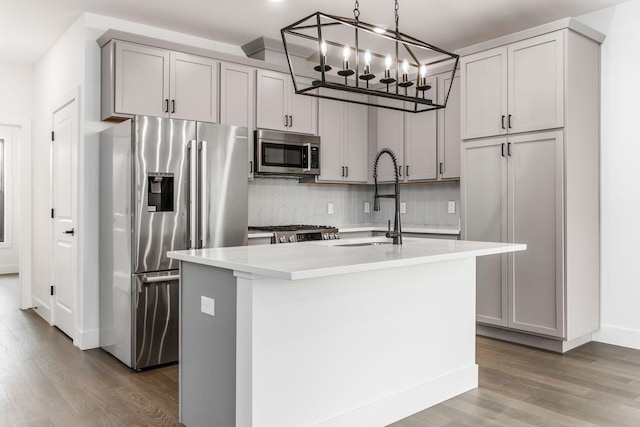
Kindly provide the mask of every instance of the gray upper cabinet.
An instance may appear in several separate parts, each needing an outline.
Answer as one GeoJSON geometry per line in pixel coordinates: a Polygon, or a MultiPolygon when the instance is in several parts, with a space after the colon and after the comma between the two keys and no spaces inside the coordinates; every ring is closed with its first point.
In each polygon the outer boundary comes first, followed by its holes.
{"type": "MultiPolygon", "coordinates": [[[[460,135],[460,77],[459,72],[455,75],[446,107],[437,111],[438,121],[437,130],[438,128],[438,179],[442,180],[455,179],[459,179],[460,175],[460,146],[461,142],[460,135]]],[[[438,98],[442,104],[447,96],[446,92],[449,88],[451,79],[451,73],[446,73],[438,75],[438,98]]]]}
{"type": "Polygon", "coordinates": [[[468,139],[564,127],[564,32],[559,32],[546,34],[463,57],[461,61],[462,78],[463,84],[461,90],[461,139],[468,139]]]}
{"type": "MultiPolygon", "coordinates": [[[[324,99],[319,99],[319,133],[322,143],[321,157],[320,161],[321,175],[317,177],[317,182],[349,182],[358,183],[367,182],[368,140],[368,118],[366,106],[353,103],[324,99]]],[[[364,96],[357,94],[344,94],[350,99],[364,101],[364,96]]]]}
{"type": "Polygon", "coordinates": [[[102,50],[102,119],[122,119],[135,115],[145,115],[213,122],[218,122],[218,98],[217,94],[218,82],[218,62],[210,58],[115,40],[108,43],[102,50]]]}
{"type": "Polygon", "coordinates": [[[246,66],[224,62],[220,64],[220,123],[228,125],[240,126],[248,128],[248,136],[249,148],[248,152],[249,172],[249,179],[253,178],[254,166],[254,139],[255,119],[254,115],[255,109],[255,69],[246,66]]]}
{"type": "MultiPolygon", "coordinates": [[[[290,75],[268,70],[257,70],[256,123],[257,128],[277,130],[311,134],[317,134],[317,99],[309,96],[295,94],[290,75]]],[[[302,84],[311,84],[310,80],[300,79],[302,84]]]]}
{"type": "MultiPolygon", "coordinates": [[[[404,113],[404,171],[402,172],[406,181],[417,181],[434,180],[438,178],[437,163],[437,115],[436,111],[430,111],[419,113],[404,113]]],[[[427,84],[432,88],[424,92],[424,96],[428,99],[437,100],[437,80],[436,76],[431,76],[426,79],[427,84]]],[[[409,89],[414,94],[415,96],[415,89],[409,89]]]]}

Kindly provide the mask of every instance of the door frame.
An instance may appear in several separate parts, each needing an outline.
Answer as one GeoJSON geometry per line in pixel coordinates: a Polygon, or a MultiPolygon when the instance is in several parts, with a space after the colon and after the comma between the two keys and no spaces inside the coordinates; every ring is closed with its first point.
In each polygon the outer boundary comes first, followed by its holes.
{"type": "MultiPolygon", "coordinates": [[[[49,113],[49,121],[50,131],[53,131],[53,117],[55,113],[71,103],[76,102],[76,109],[75,113],[76,117],[77,147],[72,154],[72,159],[71,163],[73,168],[72,174],[76,180],[75,188],[71,189],[72,203],[72,213],[75,223],[75,228],[79,229],[79,189],[80,187],[78,170],[79,164],[79,154],[82,136],[80,87],[79,86],[69,91],[52,104],[49,113]]],[[[79,310],[79,303],[81,295],[79,288],[79,252],[78,248],[80,239],[79,236],[76,240],[72,250],[72,265],[70,273],[70,277],[73,284],[73,306],[74,336],[73,341],[74,345],[78,346],[79,327],[80,323],[79,310]]],[[[49,231],[51,239],[50,246],[50,284],[54,282],[54,254],[55,246],[53,217],[51,218],[49,231]]],[[[54,171],[53,164],[53,141],[50,140],[49,151],[50,193],[50,206],[53,206],[54,182],[53,175],[54,171]]],[[[50,325],[55,326],[55,295],[51,295],[49,302],[51,308],[49,321],[50,325]]],[[[80,234],[76,230],[76,235],[80,234]]]]}
{"type": "Polygon", "coordinates": [[[0,125],[16,128],[18,136],[17,140],[13,141],[14,145],[13,149],[19,152],[19,183],[13,183],[21,186],[18,192],[18,208],[14,210],[14,215],[18,215],[18,234],[20,238],[19,259],[18,263],[19,277],[18,308],[27,309],[31,307],[31,265],[32,257],[31,232],[32,228],[31,219],[32,197],[31,168],[31,117],[23,116],[0,116],[0,125]]]}

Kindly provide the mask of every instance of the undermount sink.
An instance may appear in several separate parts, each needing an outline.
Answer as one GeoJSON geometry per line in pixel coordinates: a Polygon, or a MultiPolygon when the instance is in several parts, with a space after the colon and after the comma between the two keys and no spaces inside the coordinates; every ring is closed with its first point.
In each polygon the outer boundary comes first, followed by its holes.
{"type": "Polygon", "coordinates": [[[336,244],[332,246],[351,247],[372,246],[383,245],[389,245],[393,243],[393,242],[389,241],[391,242],[370,242],[354,243],[336,244]]]}

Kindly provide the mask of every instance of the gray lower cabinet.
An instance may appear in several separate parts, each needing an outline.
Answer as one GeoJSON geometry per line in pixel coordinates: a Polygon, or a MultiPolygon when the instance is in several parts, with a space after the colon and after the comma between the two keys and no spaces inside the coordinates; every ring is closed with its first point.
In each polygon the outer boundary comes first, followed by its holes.
{"type": "Polygon", "coordinates": [[[527,243],[527,250],[516,254],[488,256],[477,260],[477,321],[483,323],[560,338],[564,337],[563,225],[563,131],[552,132],[498,138],[464,143],[462,163],[465,171],[464,192],[465,240],[497,241],[527,243]]]}

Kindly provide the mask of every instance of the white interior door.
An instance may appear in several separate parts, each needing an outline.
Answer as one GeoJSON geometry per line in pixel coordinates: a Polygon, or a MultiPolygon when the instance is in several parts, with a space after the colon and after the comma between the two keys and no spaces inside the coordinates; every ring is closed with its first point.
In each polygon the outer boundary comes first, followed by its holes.
{"type": "Polygon", "coordinates": [[[53,112],[53,135],[51,156],[52,162],[52,207],[53,211],[52,220],[53,243],[52,250],[52,309],[51,322],[71,338],[75,338],[75,273],[76,247],[75,237],[76,227],[76,202],[77,186],[75,169],[78,135],[77,97],[68,102],[53,112]]]}

